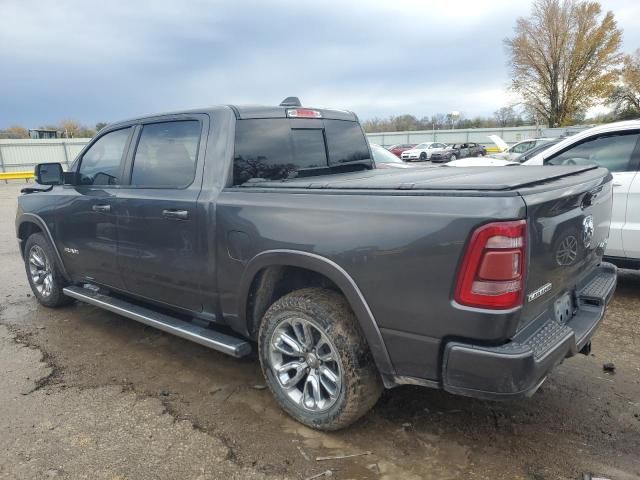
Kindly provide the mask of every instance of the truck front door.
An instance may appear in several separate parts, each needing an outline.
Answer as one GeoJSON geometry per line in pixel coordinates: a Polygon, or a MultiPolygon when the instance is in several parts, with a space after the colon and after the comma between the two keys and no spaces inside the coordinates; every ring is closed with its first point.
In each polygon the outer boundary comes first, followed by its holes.
{"type": "Polygon", "coordinates": [[[126,127],[107,132],[99,136],[79,158],[75,185],[65,186],[64,191],[66,199],[57,206],[57,243],[66,268],[74,280],[95,283],[116,288],[123,288],[116,260],[117,241],[116,220],[118,209],[117,197],[122,181],[125,155],[132,136],[133,127],[126,127]]]}

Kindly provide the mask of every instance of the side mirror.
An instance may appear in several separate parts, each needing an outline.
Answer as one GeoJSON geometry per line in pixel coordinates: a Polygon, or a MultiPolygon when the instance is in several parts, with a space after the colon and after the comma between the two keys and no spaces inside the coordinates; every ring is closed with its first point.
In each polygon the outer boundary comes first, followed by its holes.
{"type": "Polygon", "coordinates": [[[35,166],[34,176],[37,183],[43,185],[62,185],[63,183],[64,175],[62,167],[60,163],[43,163],[35,166]]]}

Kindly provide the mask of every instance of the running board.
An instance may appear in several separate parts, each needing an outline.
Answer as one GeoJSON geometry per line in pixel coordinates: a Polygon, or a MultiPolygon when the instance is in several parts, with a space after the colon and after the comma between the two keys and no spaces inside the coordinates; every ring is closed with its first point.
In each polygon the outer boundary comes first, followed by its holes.
{"type": "Polygon", "coordinates": [[[117,298],[95,292],[88,289],[75,286],[70,286],[63,289],[64,294],[78,300],[104,309],[166,332],[235,357],[242,357],[248,355],[251,351],[251,346],[247,341],[188,322],[176,318],[144,307],[139,306],[117,298]]]}

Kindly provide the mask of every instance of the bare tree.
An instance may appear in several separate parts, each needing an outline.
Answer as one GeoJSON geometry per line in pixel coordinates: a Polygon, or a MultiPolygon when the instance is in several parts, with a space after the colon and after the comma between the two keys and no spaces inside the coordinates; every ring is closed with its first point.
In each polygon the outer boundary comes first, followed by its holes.
{"type": "Polygon", "coordinates": [[[502,107],[494,112],[494,117],[499,127],[503,127],[512,126],[515,122],[517,116],[515,110],[512,106],[506,106],[502,107]]]}
{"type": "Polygon", "coordinates": [[[13,125],[3,131],[3,138],[14,139],[24,139],[29,138],[29,134],[27,129],[21,126],[17,125],[13,125]]]}
{"type": "Polygon", "coordinates": [[[620,51],[622,33],[610,11],[603,15],[600,4],[594,1],[560,0],[535,0],[530,17],[517,19],[514,37],[504,41],[510,59],[512,74],[512,88],[522,96],[528,107],[547,122],[550,127],[569,124],[576,116],[610,95],[617,75],[616,70],[622,58],[620,51]]]}

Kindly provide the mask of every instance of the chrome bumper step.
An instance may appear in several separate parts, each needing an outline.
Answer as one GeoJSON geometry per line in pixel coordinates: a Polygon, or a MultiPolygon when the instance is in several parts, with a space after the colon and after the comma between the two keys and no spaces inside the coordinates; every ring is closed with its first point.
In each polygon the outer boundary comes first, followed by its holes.
{"type": "Polygon", "coordinates": [[[133,304],[121,299],[112,297],[89,289],[76,286],[70,286],[63,289],[65,295],[123,316],[163,331],[235,357],[242,357],[247,355],[252,351],[249,342],[233,336],[213,330],[143,307],[133,304]]]}

